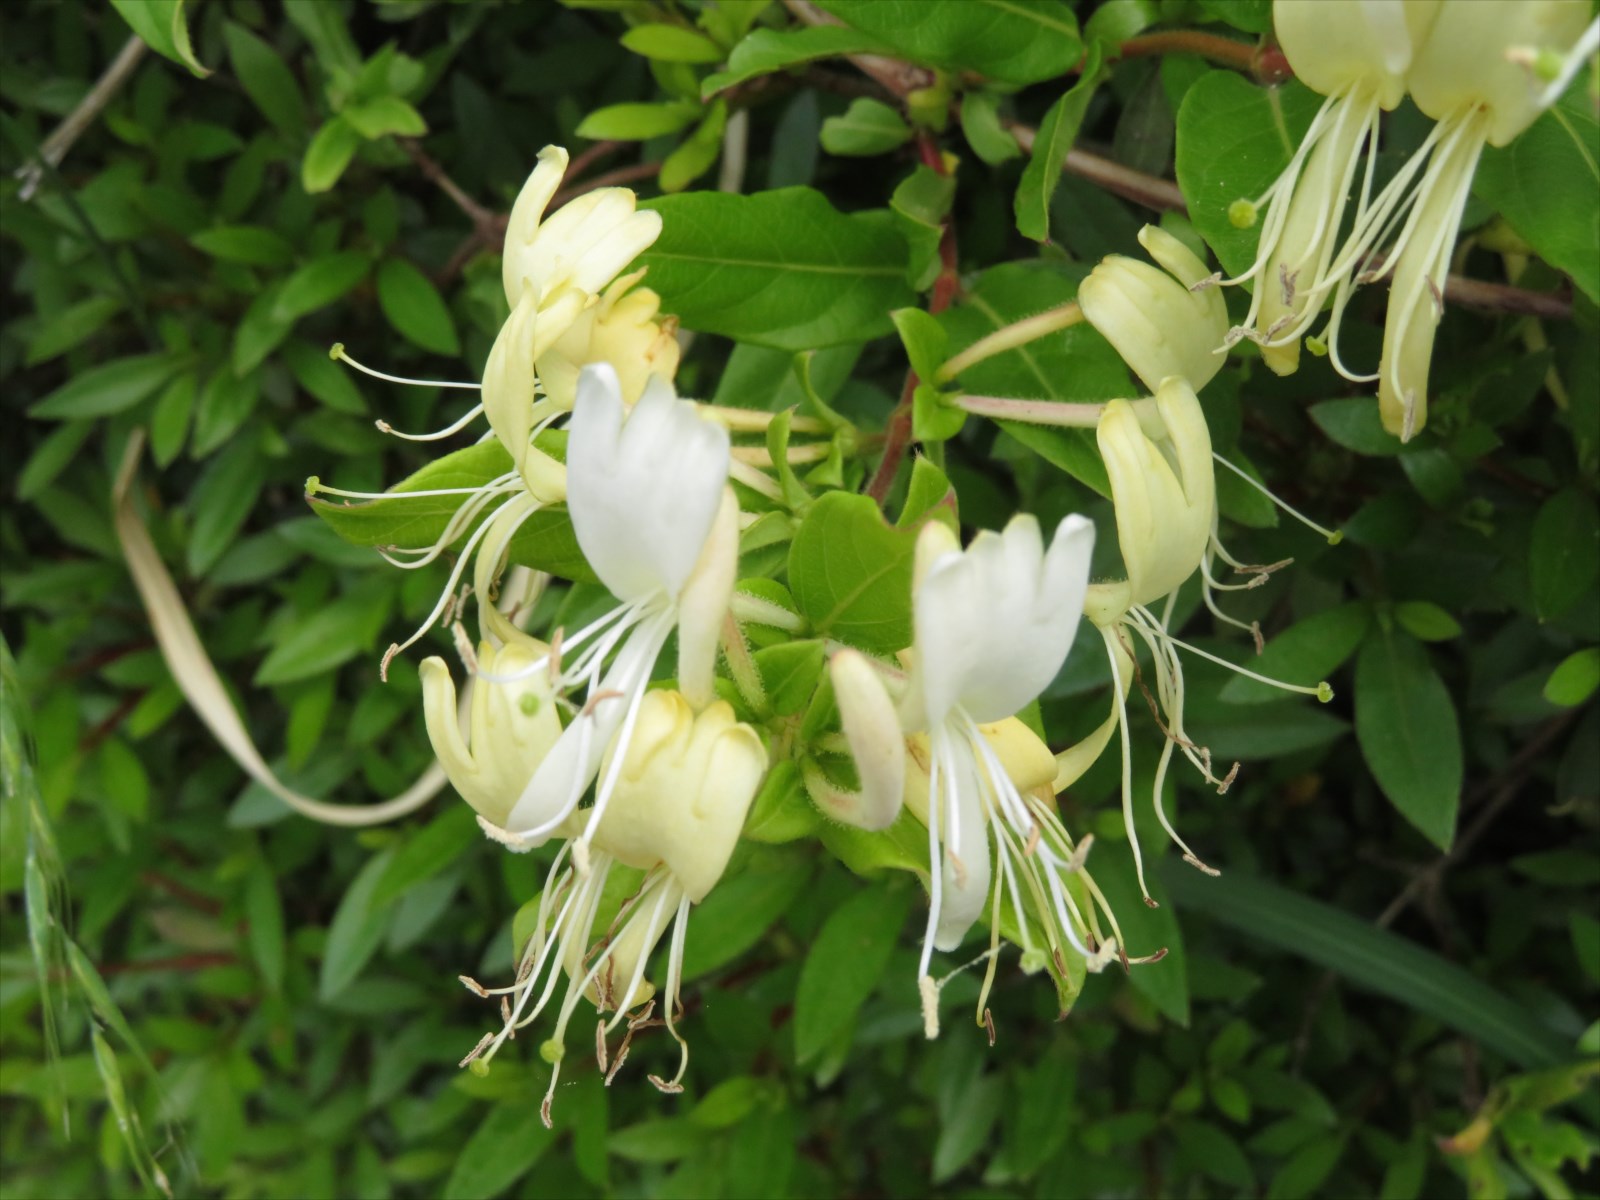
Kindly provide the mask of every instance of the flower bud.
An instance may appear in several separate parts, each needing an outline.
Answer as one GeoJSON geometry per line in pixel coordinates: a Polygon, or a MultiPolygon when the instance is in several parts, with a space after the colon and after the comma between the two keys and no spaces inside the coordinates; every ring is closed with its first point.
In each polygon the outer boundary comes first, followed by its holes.
{"type": "Polygon", "coordinates": [[[830,816],[843,823],[871,831],[885,829],[899,815],[905,786],[905,741],[894,705],[878,672],[860,652],[846,648],[835,653],[829,663],[829,671],[843,731],[856,767],[861,790],[853,793],[837,789],[811,789],[813,797],[830,816]]]}
{"type": "MultiPolygon", "coordinates": [[[[767,770],[767,752],[754,728],[737,722],[728,703],[716,701],[697,716],[687,701],[676,691],[658,690],[645,693],[610,798],[593,843],[628,866],[645,869],[664,864],[692,902],[699,903],[720,878],[735,847],[749,807],[767,770]]],[[[601,768],[602,777],[612,769],[611,751],[601,768]]]]}
{"type": "Polygon", "coordinates": [[[1120,545],[1128,580],[1130,605],[1147,604],[1175,590],[1197,569],[1209,541],[1215,513],[1215,481],[1210,438],[1203,412],[1190,382],[1171,376],[1157,388],[1154,413],[1121,399],[1108,403],[1098,425],[1097,438],[1111,485],[1120,545]]]}
{"type": "Polygon", "coordinates": [[[1563,55],[1579,40],[1590,20],[1591,5],[1584,0],[1476,0],[1443,4],[1426,43],[1418,51],[1407,82],[1413,99],[1422,112],[1437,120],[1480,105],[1487,110],[1487,140],[1494,146],[1505,146],[1534,121],[1545,102],[1543,84],[1518,60],[1547,49],[1563,55]]]}
{"type": "Polygon", "coordinates": [[[547,671],[528,669],[547,649],[530,638],[499,648],[484,642],[478,649],[479,676],[473,683],[468,738],[464,738],[458,717],[456,690],[448,666],[439,657],[430,657],[420,664],[426,727],[435,752],[452,785],[481,816],[496,827],[504,827],[510,810],[561,731],[547,671]]]}
{"type": "Polygon", "coordinates": [[[1203,262],[1178,239],[1155,226],[1146,225],[1139,234],[1140,242],[1164,270],[1121,255],[1107,255],[1080,285],[1077,299],[1085,317],[1114,347],[1137,376],[1152,392],[1169,376],[1182,376],[1197,391],[1218,372],[1224,359],[1212,351],[1223,341],[1228,325],[1225,301],[1216,287],[1193,288],[1211,277],[1203,262]]]}
{"type": "Polygon", "coordinates": [[[1374,90],[1383,109],[1393,110],[1405,94],[1407,73],[1441,6],[1441,0],[1364,0],[1331,8],[1326,0],[1274,0],[1273,21],[1277,38],[1297,78],[1315,91],[1330,96],[1361,87],[1374,90]]]}

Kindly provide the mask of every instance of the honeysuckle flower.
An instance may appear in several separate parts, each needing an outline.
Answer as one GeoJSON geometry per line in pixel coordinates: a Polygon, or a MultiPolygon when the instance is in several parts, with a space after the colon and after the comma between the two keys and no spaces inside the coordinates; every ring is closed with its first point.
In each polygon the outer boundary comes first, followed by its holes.
{"type": "MultiPolygon", "coordinates": [[[[1393,235],[1382,266],[1341,285],[1341,299],[1355,284],[1393,274],[1382,356],[1376,376],[1352,375],[1335,356],[1335,364],[1351,379],[1379,382],[1380,412],[1386,429],[1408,441],[1426,422],[1428,372],[1435,332],[1443,311],[1443,289],[1460,222],[1484,146],[1504,146],[1518,136],[1556,98],[1524,65],[1529,55],[1579,56],[1590,53],[1600,22],[1590,22],[1592,6],[1583,0],[1476,0],[1472,3],[1445,3],[1411,66],[1407,82],[1416,105],[1437,123],[1427,139],[1375,201],[1366,220],[1358,224],[1342,257],[1358,269],[1393,235]]],[[[1336,327],[1330,327],[1330,350],[1337,352],[1336,327]]]]}
{"type": "Polygon", "coordinates": [[[681,355],[676,337],[677,318],[659,316],[661,298],[649,288],[635,286],[646,273],[642,270],[617,279],[593,306],[582,312],[538,361],[539,385],[553,406],[570,411],[574,403],[578,373],[587,364],[606,361],[617,371],[624,401],[635,404],[652,378],[672,381],[681,355]]]}
{"type": "Polygon", "coordinates": [[[731,599],[738,554],[738,506],[726,482],[730,452],[728,431],[702,418],[693,404],[676,399],[669,384],[654,379],[630,414],[626,409],[615,371],[603,363],[582,370],[567,449],[567,503],[577,540],[595,574],[622,603],[569,638],[558,637],[561,652],[582,651],[565,663],[553,652],[522,669],[555,672],[562,692],[583,688],[584,704],[527,782],[502,829],[509,844],[524,848],[542,843],[574,812],[584,791],[600,774],[594,805],[572,852],[580,872],[587,867],[588,847],[611,799],[655,662],[673,629],[678,633],[678,686],[692,705],[709,705],[720,629],[731,599]],[[600,759],[615,736],[620,747],[603,773],[600,759]]]}
{"type": "Polygon", "coordinates": [[[726,870],[751,802],[767,769],[767,752],[756,730],[737,722],[730,705],[718,700],[698,712],[678,691],[656,690],[642,698],[631,739],[615,738],[606,755],[605,769],[615,777],[610,803],[592,832],[592,862],[587,872],[573,868],[565,846],[554,861],[538,907],[536,924],[511,986],[490,990],[463,979],[477,994],[505,996],[502,1030],[485,1038],[466,1061],[487,1063],[505,1040],[541,1016],[564,972],[568,980],[554,1032],[540,1047],[553,1072],[542,1110],[546,1125],[566,1045],[566,1030],[580,1000],[587,997],[601,1013],[614,1014],[596,1029],[597,1050],[608,1081],[626,1056],[632,1033],[646,1021],[656,992],[644,975],[649,955],[670,926],[672,931],[665,987],[665,1025],[680,1047],[680,1066],[673,1078],[649,1077],[661,1091],[678,1092],[687,1066],[687,1046],[676,1027],[689,910],[709,893],[726,870]],[[632,887],[597,945],[600,918],[613,877],[632,887]],[[607,1049],[607,1036],[626,1020],[630,1029],[613,1060],[607,1049]],[[647,1004],[646,1016],[629,1015],[647,1004]]]}
{"type": "Polygon", "coordinates": [[[420,664],[425,719],[429,738],[451,784],[481,817],[496,826],[503,826],[528,779],[562,732],[548,673],[525,671],[545,649],[530,637],[499,648],[486,640],[477,650],[477,664],[484,674],[506,676],[504,683],[481,678],[472,691],[468,734],[464,737],[457,713],[457,692],[449,668],[441,658],[429,657],[420,664]]]}
{"type": "Polygon", "coordinates": [[[1246,321],[1228,339],[1247,335],[1261,344],[1264,361],[1278,374],[1292,373],[1298,366],[1301,339],[1338,283],[1351,269],[1347,257],[1336,254],[1346,203],[1366,148],[1364,176],[1357,204],[1357,224],[1366,218],[1371,203],[1379,114],[1393,109],[1404,96],[1407,73],[1440,8],[1441,0],[1363,0],[1330,6],[1325,0],[1274,0],[1274,26],[1283,51],[1301,82],[1327,97],[1284,171],[1259,199],[1237,202],[1230,215],[1239,225],[1255,224],[1258,209],[1264,209],[1256,258],[1248,270],[1224,283],[1256,282],[1246,321]]]}
{"type": "MultiPolygon", "coordinates": [[[[1035,518],[1019,514],[1002,533],[982,532],[965,551],[947,526],[929,521],[918,538],[914,571],[913,616],[915,639],[909,676],[899,707],[903,729],[925,735],[925,743],[913,743],[913,761],[927,763],[927,800],[922,803],[908,786],[907,803],[919,809],[928,829],[930,909],[918,969],[927,1036],[937,1036],[937,985],[930,973],[932,952],[953,950],[988,904],[992,955],[998,948],[1002,919],[1012,920],[1027,969],[1035,970],[1071,945],[1096,970],[1121,951],[1114,942],[1086,944],[1095,935],[1066,878],[1081,867],[1081,852],[1061,825],[1043,788],[1055,774],[1054,760],[1042,746],[1020,754],[1022,781],[1041,790],[1024,792],[982,727],[1004,722],[1036,699],[1060,669],[1075,635],[1086,587],[1094,527],[1077,515],[1061,521],[1047,551],[1035,518]],[[1043,929],[1044,948],[1034,943],[1034,929],[1043,929]]],[[[982,1015],[987,983],[978,1001],[982,1015]]]]}
{"type": "Polygon", "coordinates": [[[1227,309],[1221,293],[1204,285],[1213,280],[1204,263],[1179,239],[1156,226],[1146,225],[1139,232],[1140,243],[1162,269],[1123,255],[1109,255],[1100,262],[1078,288],[1078,302],[1086,319],[1112,344],[1141,381],[1153,391],[1168,376],[1184,377],[1198,391],[1221,369],[1222,361],[1213,351],[1227,331],[1227,309]]]}
{"type": "Polygon", "coordinates": [[[1163,810],[1162,789],[1173,750],[1178,748],[1220,793],[1232,783],[1233,773],[1220,778],[1213,773],[1209,751],[1190,740],[1184,728],[1184,678],[1177,650],[1182,647],[1236,671],[1287,689],[1322,695],[1319,688],[1299,688],[1266,679],[1178,641],[1168,632],[1178,588],[1197,571],[1202,572],[1204,601],[1220,619],[1243,625],[1221,613],[1210,596],[1214,587],[1253,587],[1270,568],[1248,568],[1229,558],[1241,570],[1258,572],[1249,585],[1220,585],[1210,575],[1209,558],[1222,550],[1217,539],[1214,461],[1208,427],[1195,392],[1186,380],[1175,376],[1162,381],[1152,402],[1112,401],[1105,406],[1096,434],[1111,486],[1126,580],[1093,583],[1086,590],[1085,613],[1102,634],[1113,679],[1112,714],[1094,733],[1056,758],[1055,789],[1069,787],[1108,745],[1113,731],[1121,736],[1123,814],[1142,892],[1151,905],[1133,815],[1131,751],[1125,704],[1137,669],[1136,638],[1155,658],[1156,695],[1166,736],[1152,791],[1158,820],[1192,865],[1214,874],[1180,838],[1163,810]],[[1160,617],[1148,606],[1166,598],[1160,617]]]}
{"type": "Polygon", "coordinates": [[[807,788],[814,801],[834,820],[871,831],[887,828],[900,813],[905,787],[905,738],[892,700],[877,669],[859,652],[845,647],[834,654],[829,661],[829,673],[845,739],[856,767],[860,787],[853,791],[838,787],[813,768],[806,773],[807,788]]]}

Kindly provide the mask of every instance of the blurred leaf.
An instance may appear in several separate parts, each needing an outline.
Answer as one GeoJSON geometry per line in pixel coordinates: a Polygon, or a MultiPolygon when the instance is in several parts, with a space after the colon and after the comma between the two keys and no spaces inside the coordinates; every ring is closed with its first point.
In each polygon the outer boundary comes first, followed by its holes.
{"type": "MultiPolygon", "coordinates": [[[[1260,655],[1245,661],[1243,665],[1260,676],[1302,686],[1313,686],[1325,680],[1355,652],[1371,625],[1371,611],[1365,603],[1351,602],[1320,612],[1271,637],[1260,655]]],[[[1238,675],[1223,685],[1218,698],[1232,704],[1255,704],[1291,699],[1296,694],[1238,675]]]]}
{"type": "Polygon", "coordinates": [[[643,140],[679,132],[701,117],[701,105],[674,101],[662,103],[629,103],[613,105],[595,111],[582,120],[576,131],[576,136],[593,140],[643,140]]]}
{"type": "Polygon", "coordinates": [[[293,248],[286,239],[274,231],[256,226],[220,226],[197,232],[190,237],[191,244],[214,257],[227,261],[267,267],[288,265],[293,259],[293,248]]]}
{"type": "Polygon", "coordinates": [[[1364,758],[1385,795],[1413,825],[1444,851],[1453,843],[1464,770],[1459,729],[1453,699],[1420,645],[1404,634],[1380,627],[1362,646],[1357,662],[1355,682],[1356,733],[1364,758]]]}
{"type": "Polygon", "coordinates": [[[709,76],[702,81],[702,94],[708,97],[746,80],[818,59],[858,53],[886,53],[890,48],[882,40],[857,30],[835,25],[819,25],[787,30],[755,29],[732,49],[726,71],[709,76]]]}
{"type": "Polygon", "coordinates": [[[373,902],[378,886],[394,857],[392,847],[372,856],[361,868],[348,885],[331,920],[321,963],[318,986],[318,999],[325,1004],[338,995],[356,979],[381,944],[389,912],[373,902]]]}
{"type": "MultiPolygon", "coordinates": [[[[904,925],[909,906],[909,892],[880,886],[858,890],[829,915],[808,950],[795,995],[795,1057],[801,1064],[815,1057],[839,1032],[849,1026],[864,1000],[876,989],[904,925]]],[[[915,985],[913,980],[905,981],[908,989],[915,985]]]]}
{"type": "Polygon", "coordinates": [[[269,652],[255,672],[253,682],[259,686],[282,684],[312,677],[370,651],[389,614],[393,586],[383,577],[369,577],[363,584],[337,600],[319,607],[296,625],[269,652]]]}
{"type": "Polygon", "coordinates": [[[1352,983],[1387,996],[1437,1020],[1526,1068],[1556,1064],[1566,1057],[1566,1041],[1552,1032],[1538,1017],[1457,966],[1415,944],[1317,900],[1231,869],[1218,878],[1203,877],[1180,862],[1168,861],[1161,875],[1179,906],[1204,912],[1246,936],[1305,958],[1342,975],[1352,983]]]}
{"type": "Polygon", "coordinates": [[[1535,606],[1542,621],[1562,615],[1593,587],[1600,574],[1600,511],[1592,498],[1574,487],[1568,487],[1544,502],[1534,523],[1529,551],[1529,565],[1535,606]]]}
{"type": "Polygon", "coordinates": [[[286,137],[297,143],[305,137],[306,127],[304,100],[292,70],[271,46],[242,25],[230,20],[223,25],[223,32],[233,72],[255,105],[273,126],[286,137]]]}
{"type": "Polygon", "coordinates": [[[624,31],[620,41],[625,48],[644,57],[661,61],[697,64],[707,64],[723,61],[723,51],[711,39],[693,30],[680,26],[662,23],[643,23],[624,31]]]}
{"type": "Polygon", "coordinates": [[[1568,707],[1575,707],[1585,702],[1600,686],[1600,647],[1589,647],[1570,654],[1551,674],[1543,689],[1543,696],[1552,703],[1568,707]]]}
{"type": "Polygon", "coordinates": [[[519,1101],[496,1104],[485,1114],[463,1146],[442,1192],[443,1200],[490,1200],[503,1194],[534,1167],[554,1141],[554,1134],[541,1122],[538,1102],[530,1097],[519,1101]]]}
{"type": "Polygon", "coordinates": [[[428,133],[427,125],[415,108],[400,97],[392,95],[381,95],[346,107],[340,113],[341,118],[362,137],[371,140],[390,135],[409,137],[421,137],[428,133]]]}
{"type": "Polygon", "coordinates": [[[25,358],[26,365],[34,366],[74,348],[92,336],[123,309],[123,302],[118,296],[94,295],[50,315],[49,319],[41,321],[28,346],[25,358]]]}
{"type": "Polygon", "coordinates": [[[1373,456],[1399,455],[1404,445],[1398,438],[1383,429],[1377,405],[1369,396],[1322,401],[1311,406],[1309,413],[1313,420],[1328,437],[1340,445],[1359,454],[1373,456]]]}
{"type": "Polygon", "coordinates": [[[29,407],[27,415],[39,419],[61,419],[99,417],[117,413],[133,406],[167,382],[183,365],[183,359],[169,353],[141,355],[112,361],[79,373],[52,392],[29,407]]]}
{"type": "Polygon", "coordinates": [[[183,0],[112,0],[112,5],[137,35],[152,49],[163,56],[186,67],[197,77],[204,78],[212,73],[195,58],[185,19],[183,0]]]}
{"type": "Polygon", "coordinates": [[[851,26],[881,39],[909,60],[956,71],[969,70],[1008,84],[1030,84],[1070,72],[1084,52],[1073,11],[1058,0],[1040,0],[1024,5],[1005,0],[819,0],[819,6],[851,26]]]}
{"type": "Polygon", "coordinates": [[[870,156],[884,153],[897,148],[910,140],[913,134],[897,110],[877,100],[863,97],[854,99],[844,115],[826,118],[821,125],[820,144],[831,154],[845,156],[870,156]]]}
{"type": "Polygon", "coordinates": [[[378,298],[384,314],[392,327],[413,343],[436,354],[454,357],[460,353],[460,344],[452,317],[444,301],[430,280],[415,267],[403,259],[387,258],[379,267],[377,279],[378,298]]]}
{"type": "Polygon", "coordinates": [[[305,153],[302,165],[302,185],[308,193],[320,193],[330,190],[340,179],[363,139],[353,126],[341,116],[334,116],[325,123],[313,137],[305,153]]]}
{"type": "Polygon", "coordinates": [[[692,909],[684,956],[683,979],[688,982],[722,967],[749,950],[790,907],[812,876],[812,866],[806,859],[785,855],[768,861],[759,869],[750,869],[725,877],[703,902],[692,909]]]}
{"type": "Polygon", "coordinates": [[[288,277],[277,297],[273,312],[274,318],[279,321],[291,321],[335,302],[363,280],[371,266],[369,256],[357,251],[344,251],[321,256],[299,268],[288,277]]]}
{"type": "Polygon", "coordinates": [[[267,988],[274,993],[282,990],[285,967],[285,919],[276,879],[265,859],[259,859],[251,869],[245,895],[245,915],[248,944],[267,988]]]}
{"type": "Polygon", "coordinates": [[[186,565],[190,575],[203,576],[233,542],[254,506],[266,479],[266,463],[252,439],[241,438],[233,441],[209,463],[188,500],[195,517],[187,548],[186,565]]]}

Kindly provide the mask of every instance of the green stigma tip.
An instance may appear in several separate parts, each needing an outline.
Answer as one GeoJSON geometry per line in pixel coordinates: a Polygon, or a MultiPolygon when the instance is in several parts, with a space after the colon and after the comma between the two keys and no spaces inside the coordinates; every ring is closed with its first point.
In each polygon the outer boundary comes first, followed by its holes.
{"type": "Polygon", "coordinates": [[[490,1074],[490,1063],[483,1059],[474,1059],[469,1064],[469,1070],[476,1076],[481,1078],[486,1077],[490,1074]]]}
{"type": "Polygon", "coordinates": [[[547,1063],[553,1065],[560,1062],[564,1056],[564,1045],[555,1039],[549,1039],[541,1044],[539,1051],[540,1057],[547,1063]]]}
{"type": "Polygon", "coordinates": [[[321,488],[320,479],[317,475],[313,475],[307,478],[304,491],[307,496],[315,496],[321,488]]]}
{"type": "Polygon", "coordinates": [[[1305,347],[1315,357],[1326,357],[1328,353],[1328,344],[1323,340],[1315,336],[1307,336],[1304,340],[1305,347]]]}
{"type": "Polygon", "coordinates": [[[1048,960],[1045,952],[1036,948],[1030,948],[1022,954],[1020,964],[1025,974],[1035,974],[1046,967],[1048,960]]]}
{"type": "Polygon", "coordinates": [[[1257,220],[1257,209],[1254,203],[1246,199],[1238,199],[1230,204],[1227,213],[1230,223],[1237,228],[1244,229],[1253,227],[1257,220]]]}
{"type": "Polygon", "coordinates": [[[345,349],[344,344],[340,342],[336,342],[331,347],[329,351],[329,356],[331,360],[338,361],[343,357],[345,349]]]}
{"type": "Polygon", "coordinates": [[[541,705],[539,697],[531,693],[526,693],[519,699],[519,707],[523,714],[532,717],[540,710],[541,705]]]}
{"type": "Polygon", "coordinates": [[[1319,702],[1326,704],[1332,700],[1334,695],[1333,689],[1325,680],[1317,685],[1316,695],[1319,702]]]}
{"type": "Polygon", "coordinates": [[[1329,546],[1336,546],[1342,543],[1344,535],[1342,530],[1337,530],[1329,534],[1327,539],[1329,546]]]}

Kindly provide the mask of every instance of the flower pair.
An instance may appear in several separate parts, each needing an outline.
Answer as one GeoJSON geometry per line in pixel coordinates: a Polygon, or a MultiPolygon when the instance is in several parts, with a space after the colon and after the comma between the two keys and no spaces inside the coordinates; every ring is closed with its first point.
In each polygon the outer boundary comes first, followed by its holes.
{"type": "Polygon", "coordinates": [[[1268,366],[1282,375],[1297,369],[1300,342],[1325,306],[1332,305],[1324,340],[1335,368],[1354,382],[1377,382],[1384,428],[1407,441],[1426,424],[1429,367],[1434,337],[1443,309],[1443,286],[1474,173],[1485,146],[1509,144],[1556,98],[1600,38],[1586,0],[1370,0],[1333,6],[1322,0],[1274,0],[1274,25],[1284,53],[1300,80],[1327,97],[1284,172],[1258,201],[1238,201],[1231,216],[1246,226],[1265,208],[1257,254],[1251,268],[1226,283],[1256,282],[1246,322],[1228,337],[1248,336],[1259,343],[1268,366]],[[1356,285],[1393,276],[1382,354],[1377,372],[1362,375],[1347,368],[1338,351],[1339,324],[1356,285]],[[1375,191],[1379,112],[1392,110],[1407,92],[1435,127],[1387,186],[1375,191]],[[1363,175],[1351,230],[1343,233],[1344,208],[1359,169],[1363,175]],[[1542,80],[1527,66],[1554,56],[1553,80],[1542,80]]]}

